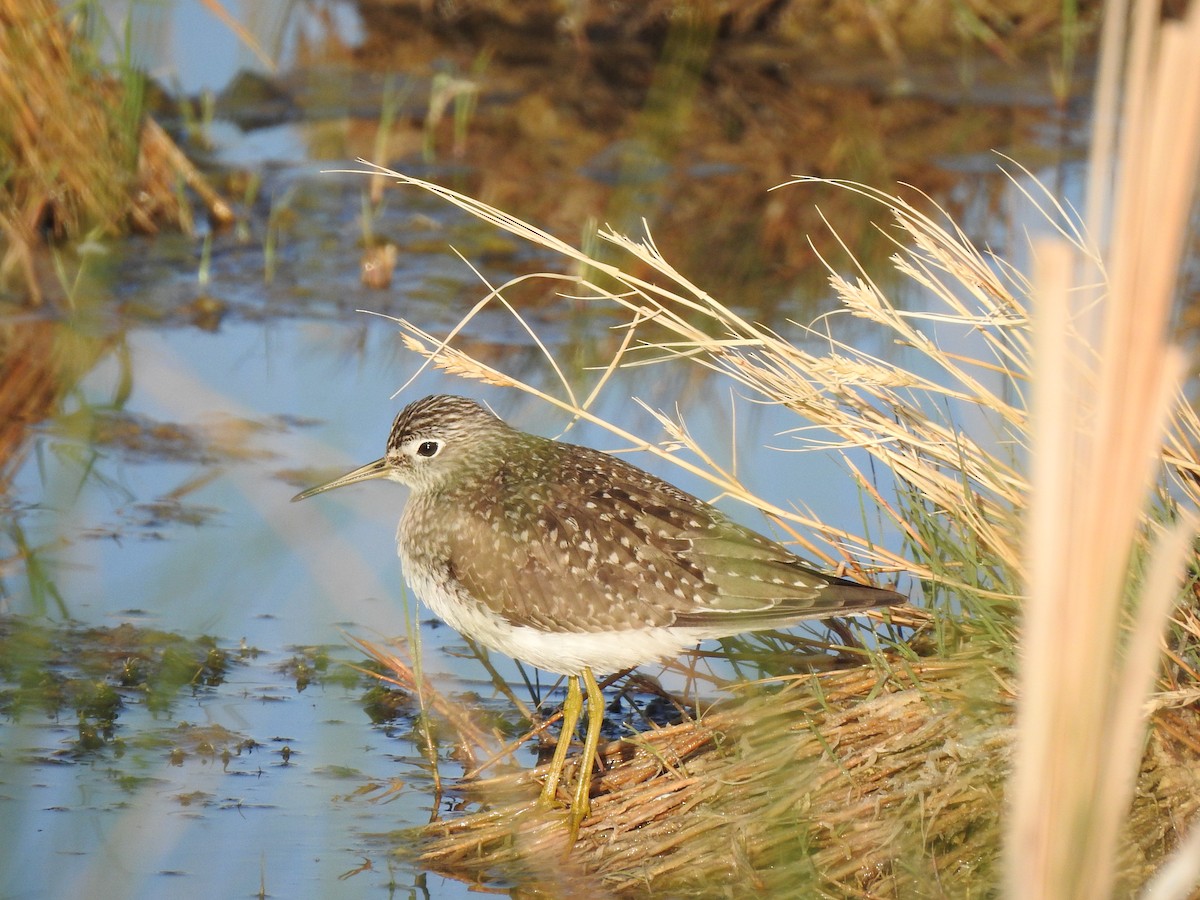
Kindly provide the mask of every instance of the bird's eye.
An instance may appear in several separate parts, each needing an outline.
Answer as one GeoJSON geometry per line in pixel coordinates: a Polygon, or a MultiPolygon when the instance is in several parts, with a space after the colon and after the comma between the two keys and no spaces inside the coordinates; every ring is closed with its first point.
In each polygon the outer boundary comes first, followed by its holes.
{"type": "Polygon", "coordinates": [[[430,458],[438,454],[441,448],[440,442],[431,440],[427,440],[420,443],[416,451],[417,455],[423,457],[430,458]]]}

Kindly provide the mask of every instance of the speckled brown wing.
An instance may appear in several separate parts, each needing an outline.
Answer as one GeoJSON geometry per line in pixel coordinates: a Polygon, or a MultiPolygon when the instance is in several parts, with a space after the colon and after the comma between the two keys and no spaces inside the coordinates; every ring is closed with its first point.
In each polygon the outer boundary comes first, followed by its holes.
{"type": "Polygon", "coordinates": [[[445,537],[455,578],[472,597],[509,622],[553,632],[597,632],[673,624],[681,607],[692,605],[657,583],[651,567],[666,548],[649,544],[632,522],[601,500],[592,499],[603,482],[587,472],[585,482],[564,482],[555,475],[537,483],[514,480],[501,468],[486,492],[478,493],[456,509],[445,537]]]}
{"type": "Polygon", "coordinates": [[[675,625],[723,634],[787,625],[801,618],[829,616],[902,601],[900,595],[825,576],[807,567],[780,545],[731,521],[714,508],[635,467],[601,452],[540,440],[527,446],[539,464],[498,468],[487,491],[474,493],[468,506],[459,507],[446,536],[454,575],[471,595],[507,621],[548,631],[593,632],[675,625]],[[513,470],[547,472],[549,477],[535,484],[512,477],[513,470]]]}

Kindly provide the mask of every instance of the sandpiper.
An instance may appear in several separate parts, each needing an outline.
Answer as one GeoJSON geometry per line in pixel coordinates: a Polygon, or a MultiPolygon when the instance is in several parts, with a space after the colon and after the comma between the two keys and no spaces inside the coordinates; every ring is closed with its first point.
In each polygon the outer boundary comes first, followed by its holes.
{"type": "Polygon", "coordinates": [[[412,488],[398,527],[398,547],[408,584],[436,615],[478,643],[569,679],[561,733],[539,800],[546,806],[555,801],[568,749],[587,693],[588,725],[568,823],[572,843],[588,813],[591,775],[605,708],[593,671],[610,672],[674,656],[702,640],[791,625],[799,620],[855,613],[904,602],[902,595],[816,571],[778,543],[736,523],[709,504],[628,463],[603,452],[518,431],[472,400],[439,394],[412,403],[395,417],[384,457],[297,495],[295,500],[368,479],[387,478],[412,488]]]}

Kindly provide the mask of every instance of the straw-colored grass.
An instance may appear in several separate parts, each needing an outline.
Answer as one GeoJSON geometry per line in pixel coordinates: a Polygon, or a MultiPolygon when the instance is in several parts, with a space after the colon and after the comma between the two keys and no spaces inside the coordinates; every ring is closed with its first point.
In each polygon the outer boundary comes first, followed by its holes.
{"type": "MultiPolygon", "coordinates": [[[[734,698],[691,722],[651,730],[601,748],[606,771],[597,778],[593,811],[568,857],[562,815],[534,809],[542,767],[481,777],[448,788],[451,798],[476,812],[442,819],[396,837],[397,854],[422,867],[471,883],[511,885],[556,896],[603,896],[654,893],[671,896],[713,896],[721,885],[740,885],[771,896],[973,896],[998,883],[1004,785],[1010,769],[1013,736],[1011,695],[998,687],[980,660],[919,661],[889,669],[881,656],[876,665],[737,688],[734,698]]],[[[1119,864],[1124,892],[1148,879],[1165,849],[1174,843],[1176,825],[1200,812],[1194,761],[1199,747],[1183,753],[1178,736],[1196,732],[1195,712],[1161,711],[1143,762],[1137,800],[1125,823],[1119,864]]],[[[460,748],[475,762],[495,753],[500,741],[472,725],[460,732],[460,748]]],[[[383,662],[387,651],[366,644],[365,649],[383,662]]],[[[436,700],[462,719],[462,707],[436,700]]],[[[390,663],[403,673],[404,663],[393,656],[390,663]]]]}
{"type": "Polygon", "coordinates": [[[131,230],[152,233],[164,226],[190,229],[192,214],[188,197],[179,188],[183,183],[197,195],[215,225],[232,224],[233,211],[164,131],[143,113],[144,76],[128,66],[105,65],[79,18],[74,20],[51,0],[0,0],[0,171],[0,286],[20,285],[33,302],[62,293],[40,261],[45,240],[79,240],[91,234],[109,235],[131,230]]]}
{"type": "MultiPolygon", "coordinates": [[[[1200,6],[1194,2],[1185,20],[1160,26],[1158,4],[1142,2],[1129,11],[1129,39],[1123,40],[1128,4],[1110,3],[1101,85],[1106,89],[1125,73],[1119,131],[1115,96],[1101,91],[1092,146],[1117,150],[1112,169],[1096,164],[1087,207],[1097,251],[1056,238],[1035,244],[1035,381],[1031,497],[1024,552],[1028,561],[1015,763],[1007,828],[1007,880],[1011,896],[1063,900],[1107,896],[1116,876],[1121,833],[1145,746],[1144,704],[1160,667],[1160,647],[1196,537],[1195,505],[1184,511],[1166,502],[1161,528],[1147,522],[1147,504],[1160,469],[1172,412],[1195,425],[1177,390],[1187,363],[1166,339],[1200,163],[1200,6]]],[[[1200,861],[1179,859],[1196,880],[1200,861]]],[[[1195,499],[1194,476],[1180,486],[1195,499]]]]}
{"type": "Polygon", "coordinates": [[[97,225],[102,229],[117,222],[123,213],[137,150],[137,104],[123,108],[120,86],[96,78],[96,60],[88,58],[89,49],[66,24],[57,5],[49,0],[3,0],[0,4],[0,100],[0,147],[3,151],[4,169],[0,173],[0,226],[3,230],[5,249],[0,261],[0,280],[19,271],[35,293],[38,288],[32,256],[40,241],[39,230],[50,228],[58,236],[81,234],[84,228],[97,225]]]}
{"type": "MultiPolygon", "coordinates": [[[[390,171],[399,182],[428,190],[505,230],[562,254],[580,273],[532,276],[563,282],[564,292],[625,311],[624,338],[611,363],[584,397],[560,374],[563,397],[555,397],[457,350],[453,339],[486,303],[506,304],[503,288],[490,292],[445,339],[398,320],[406,345],[449,372],[526,391],[704,476],[723,493],[743,499],[811,537],[807,552],[831,563],[910,574],[924,597],[917,641],[877,651],[861,669],[777,682],[679,727],[654,731],[604,749],[609,766],[578,846],[564,865],[557,820],[529,811],[535,773],[520,772],[462,786],[484,809],[407,835],[405,853],[442,872],[557,892],[711,894],[718,884],[832,896],[973,896],[1006,887],[1013,897],[1100,897],[1135,893],[1181,840],[1200,808],[1200,617],[1193,594],[1174,611],[1194,528],[1189,513],[1200,499],[1200,421],[1176,388],[1182,364],[1166,342],[1165,323],[1188,205],[1161,201],[1162,196],[1194,197],[1195,156],[1145,157],[1159,181],[1136,181],[1143,152],[1127,141],[1118,154],[1124,173],[1116,206],[1107,250],[1040,187],[1025,188],[1060,236],[1037,243],[1036,282],[973,246],[963,233],[899,198],[859,185],[843,184],[891,209],[897,270],[923,288],[925,308],[906,311],[889,300],[866,273],[829,272],[845,313],[872,321],[906,349],[895,360],[872,358],[836,340],[836,319],[820,323],[829,336],[825,353],[809,352],[725,306],[672,268],[649,240],[601,232],[655,280],[630,275],[467,196],[390,171]],[[834,436],[850,472],[864,453],[896,478],[895,500],[862,475],[859,484],[903,541],[903,554],[749,495],[733,474],[712,464],[680,420],[660,415],[669,440],[656,446],[597,419],[589,410],[617,367],[651,362],[701,365],[735,382],[746,396],[794,410],[798,428],[815,425],[834,436]],[[984,352],[973,358],[947,351],[939,338],[950,331],[972,335],[984,352]]],[[[1156,44],[1138,30],[1131,72],[1145,71],[1161,47],[1164,87],[1189,80],[1170,70],[1169,56],[1200,59],[1200,9],[1184,25],[1170,25],[1156,44]]],[[[1149,90],[1134,83],[1126,122],[1169,124],[1200,148],[1190,114],[1193,95],[1165,94],[1172,115],[1136,109],[1149,90]]],[[[1179,851],[1171,896],[1189,896],[1197,863],[1179,851]]],[[[1154,146],[1170,143],[1147,124],[1143,137],[1154,146]]]]}

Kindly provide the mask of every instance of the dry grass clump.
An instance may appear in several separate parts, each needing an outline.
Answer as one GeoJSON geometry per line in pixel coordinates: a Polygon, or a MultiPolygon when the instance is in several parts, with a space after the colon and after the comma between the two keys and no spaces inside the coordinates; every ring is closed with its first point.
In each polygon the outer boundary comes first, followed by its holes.
{"type": "Polygon", "coordinates": [[[163,224],[190,228],[191,214],[181,183],[196,192],[216,224],[232,223],[232,209],[211,188],[165,132],[143,114],[143,76],[126,69],[118,74],[100,60],[98,51],[77,21],[72,24],[52,0],[0,0],[0,183],[1,285],[19,280],[33,300],[40,301],[45,286],[37,265],[37,251],[46,239],[80,239],[92,230],[105,235],[132,229],[153,233],[163,224]]]}
{"type": "MultiPolygon", "coordinates": [[[[963,666],[936,664],[890,674],[868,667],[820,676],[818,692],[804,678],[786,682],[776,691],[750,691],[735,704],[706,713],[699,721],[647,732],[605,749],[608,771],[601,779],[593,813],[573,850],[564,882],[621,893],[646,887],[671,895],[712,893],[713,884],[744,884],[769,893],[815,889],[892,894],[914,883],[931,883],[936,872],[960,873],[947,888],[976,867],[985,847],[996,840],[996,807],[972,798],[999,792],[1004,773],[986,762],[1004,753],[1005,730],[989,729],[963,737],[957,710],[937,699],[942,687],[962,682],[963,666]],[[920,831],[900,825],[912,813],[923,821],[920,831]]],[[[461,877],[504,878],[514,870],[541,883],[559,880],[564,838],[561,817],[529,810],[533,784],[524,804],[490,805],[486,812],[429,826],[419,850],[423,865],[461,877]]],[[[468,797],[492,796],[485,781],[465,788],[468,797]]]]}
{"type": "MultiPolygon", "coordinates": [[[[398,835],[398,856],[457,880],[558,896],[668,895],[713,896],[719,885],[739,885],[774,896],[967,896],[998,880],[1002,801],[1012,757],[1012,698],[977,660],[919,661],[890,668],[882,656],[868,667],[739,686],[733,700],[719,704],[694,721],[650,730],[601,748],[605,771],[597,777],[593,813],[567,856],[562,815],[534,809],[542,767],[471,780],[446,789],[456,802],[479,810],[398,835]]],[[[1120,866],[1124,889],[1144,882],[1175,837],[1175,825],[1200,813],[1194,762],[1197,746],[1181,754],[1178,736],[1193,733],[1200,722],[1193,710],[1161,712],[1144,760],[1136,803],[1124,827],[1120,866]]],[[[496,755],[500,740],[472,725],[461,731],[459,748],[474,763],[496,755]]],[[[363,649],[403,673],[403,661],[365,643],[363,649]]],[[[464,712],[439,696],[432,704],[459,720],[464,712]]]]}
{"type": "Polygon", "coordinates": [[[32,243],[39,230],[48,228],[60,235],[79,234],[85,224],[114,225],[122,216],[137,150],[138,98],[125,98],[118,86],[100,78],[100,66],[89,45],[66,24],[56,4],[47,0],[4,0],[0,5],[0,105],[5,111],[0,120],[0,143],[5,161],[3,223],[10,248],[2,271],[9,271],[20,246],[32,243]]]}

